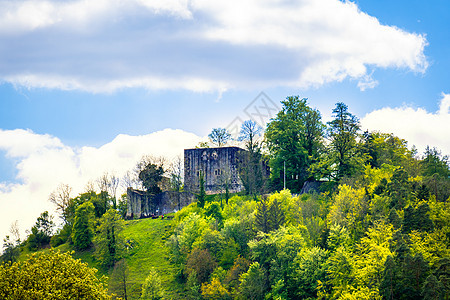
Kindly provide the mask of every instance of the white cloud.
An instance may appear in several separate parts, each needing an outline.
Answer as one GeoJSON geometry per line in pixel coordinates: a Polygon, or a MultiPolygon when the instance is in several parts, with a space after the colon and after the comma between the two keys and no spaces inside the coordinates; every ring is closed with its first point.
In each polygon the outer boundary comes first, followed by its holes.
{"type": "Polygon", "coordinates": [[[406,106],[398,108],[383,108],[367,114],[361,120],[362,129],[376,130],[393,134],[408,141],[409,146],[415,145],[422,155],[427,145],[438,148],[445,154],[450,154],[450,136],[449,132],[450,124],[450,94],[443,93],[439,109],[436,113],[428,112],[421,108],[414,108],[406,106]]]}
{"type": "Polygon", "coordinates": [[[168,129],[145,135],[139,136],[119,135],[112,141],[98,148],[92,147],[86,147],[75,149],[63,144],[58,138],[47,135],[36,134],[29,130],[16,130],[0,130],[0,150],[6,151],[6,157],[17,162],[17,183],[0,183],[0,239],[6,235],[13,221],[18,220],[21,230],[30,229],[40,213],[46,210],[54,213],[54,206],[47,200],[50,193],[55,190],[60,183],[69,184],[73,189],[72,197],[81,192],[89,181],[97,179],[105,172],[113,173],[120,177],[133,168],[137,162],[142,156],[147,154],[166,157],[170,160],[179,155],[183,155],[183,149],[195,146],[202,139],[194,134],[179,130],[168,129]]]}
{"type": "Polygon", "coordinates": [[[406,32],[393,26],[381,25],[377,19],[360,11],[355,3],[336,0],[312,0],[292,1],[270,0],[245,0],[238,3],[226,0],[157,0],[153,1],[135,0],[129,1],[121,0],[25,1],[7,0],[0,3],[0,43],[4,46],[0,50],[0,80],[27,87],[39,87],[97,92],[108,92],[131,87],[142,87],[153,90],[168,89],[184,89],[196,91],[221,91],[232,88],[289,86],[298,87],[319,86],[328,82],[339,81],[349,78],[357,81],[361,89],[372,88],[377,84],[370,71],[376,68],[403,68],[421,73],[428,67],[423,48],[428,44],[424,35],[406,32]]]}

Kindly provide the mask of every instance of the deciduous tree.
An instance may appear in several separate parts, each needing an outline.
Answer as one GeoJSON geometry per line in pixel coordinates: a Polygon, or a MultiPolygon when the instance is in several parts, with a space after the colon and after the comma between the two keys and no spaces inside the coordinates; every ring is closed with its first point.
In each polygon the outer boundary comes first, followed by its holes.
{"type": "Polygon", "coordinates": [[[214,128],[210,134],[208,136],[211,142],[217,146],[217,147],[221,147],[225,145],[230,140],[231,136],[231,134],[224,128],[214,128]]]}
{"type": "Polygon", "coordinates": [[[304,181],[310,177],[308,170],[311,164],[317,160],[319,147],[321,147],[324,127],[321,121],[320,113],[308,106],[306,98],[301,99],[297,96],[291,96],[282,101],[283,106],[281,110],[273,120],[268,125],[265,134],[265,138],[270,154],[270,162],[272,183],[277,190],[283,188],[283,179],[285,174],[286,180],[286,187],[294,192],[299,192],[303,185],[304,181]],[[284,168],[286,171],[284,175],[284,168]]]}
{"type": "Polygon", "coordinates": [[[60,218],[65,222],[63,223],[68,223],[70,222],[74,212],[69,209],[71,202],[70,194],[72,190],[72,189],[69,185],[65,184],[60,184],[55,191],[51,193],[49,197],[49,201],[55,204],[57,210],[60,214],[60,218]]]}
{"type": "Polygon", "coordinates": [[[155,268],[151,268],[149,275],[146,278],[143,286],[142,289],[141,299],[146,300],[154,300],[161,299],[164,295],[164,291],[162,287],[161,280],[155,268]]]}
{"type": "Polygon", "coordinates": [[[88,267],[88,265],[72,258],[70,253],[60,253],[59,251],[49,250],[51,251],[32,254],[26,261],[17,262],[10,265],[0,265],[0,299],[53,299],[57,300],[74,299],[110,299],[112,298],[108,293],[106,285],[96,276],[96,269],[88,267]]]}
{"type": "Polygon", "coordinates": [[[112,266],[118,261],[121,256],[123,248],[123,242],[120,233],[123,228],[123,221],[117,212],[113,209],[109,209],[102,217],[99,222],[99,225],[97,229],[97,233],[94,239],[95,249],[95,253],[96,257],[100,260],[102,265],[106,268],[108,268],[112,266]]]}
{"type": "Polygon", "coordinates": [[[72,240],[76,249],[81,250],[87,249],[91,246],[94,234],[94,223],[93,225],[94,217],[94,205],[90,202],[86,202],[78,207],[76,211],[74,223],[72,233],[72,240]]]}

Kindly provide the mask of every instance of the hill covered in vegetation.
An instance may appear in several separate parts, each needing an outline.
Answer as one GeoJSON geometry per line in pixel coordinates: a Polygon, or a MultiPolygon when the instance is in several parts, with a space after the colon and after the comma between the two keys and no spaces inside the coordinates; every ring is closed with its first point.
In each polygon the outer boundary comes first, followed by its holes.
{"type": "MultiPolygon", "coordinates": [[[[343,103],[338,103],[333,111],[333,120],[323,125],[319,112],[309,107],[305,99],[290,96],[283,102],[283,108],[267,126],[263,138],[257,139],[262,130],[252,121],[245,122],[242,129],[242,138],[248,151],[243,169],[239,170],[245,190],[242,194],[229,195],[225,180],[222,194],[206,195],[200,187],[197,201],[164,219],[125,220],[126,196],[117,200],[108,189],[108,179],[99,194],[92,190],[70,199],[63,188],[51,198],[58,206],[64,226],[54,234],[52,218],[46,212],[41,215],[25,241],[5,240],[2,259],[8,262],[0,268],[0,278],[7,283],[1,289],[14,289],[14,283],[7,280],[11,268],[22,269],[24,278],[33,278],[28,271],[26,253],[39,251],[44,255],[55,255],[50,246],[64,252],[75,250],[72,256],[88,263],[89,267],[98,269],[97,276],[108,275],[104,285],[112,296],[133,299],[447,299],[450,292],[450,175],[448,157],[431,147],[421,155],[408,148],[406,141],[389,134],[377,132],[360,132],[358,120],[343,103]],[[308,193],[301,193],[305,183],[315,182],[315,188],[308,193]],[[263,164],[268,164],[271,170],[270,177],[261,176],[263,164]]],[[[146,178],[145,186],[149,193],[155,190],[162,174],[163,166],[154,161],[145,160],[137,165],[136,178],[146,178]]],[[[173,172],[170,185],[182,190],[179,173],[173,172]]]]}

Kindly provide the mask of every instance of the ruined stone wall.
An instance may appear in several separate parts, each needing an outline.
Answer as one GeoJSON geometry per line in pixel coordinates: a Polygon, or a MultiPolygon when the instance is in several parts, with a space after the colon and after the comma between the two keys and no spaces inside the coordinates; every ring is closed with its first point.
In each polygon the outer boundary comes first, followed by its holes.
{"type": "Polygon", "coordinates": [[[175,212],[195,201],[195,197],[194,194],[187,192],[182,192],[168,191],[160,193],[154,196],[149,196],[143,191],[127,188],[127,212],[126,217],[129,219],[147,217],[153,215],[160,215],[175,212]]]}
{"type": "Polygon", "coordinates": [[[184,149],[184,184],[185,190],[193,192],[198,192],[199,188],[199,182],[200,172],[203,172],[205,183],[205,191],[209,194],[219,193],[224,191],[225,184],[228,184],[230,192],[238,192],[243,190],[242,182],[239,177],[239,167],[241,154],[244,150],[238,147],[220,147],[216,148],[210,148],[188,149],[184,149]]]}

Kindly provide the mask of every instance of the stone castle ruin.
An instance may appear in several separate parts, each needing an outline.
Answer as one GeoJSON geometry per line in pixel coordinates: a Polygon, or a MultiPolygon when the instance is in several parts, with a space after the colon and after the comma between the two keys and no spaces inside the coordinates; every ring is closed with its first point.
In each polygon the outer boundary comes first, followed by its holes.
{"type": "Polygon", "coordinates": [[[154,215],[161,215],[177,211],[195,201],[196,197],[195,195],[199,190],[200,174],[203,174],[205,191],[208,194],[223,193],[227,186],[230,193],[241,192],[244,188],[241,180],[239,176],[239,164],[241,164],[241,156],[246,150],[236,147],[219,147],[215,148],[206,148],[184,149],[184,192],[179,192],[163,190],[163,192],[156,195],[148,195],[146,192],[130,188],[127,189],[127,218],[131,219],[148,217],[154,215]]]}
{"type": "Polygon", "coordinates": [[[239,166],[241,162],[242,154],[245,150],[238,147],[220,147],[216,148],[184,149],[184,186],[186,191],[199,192],[200,174],[203,173],[205,184],[205,190],[207,194],[212,194],[224,192],[226,186],[228,186],[229,191],[233,193],[242,191],[244,188],[241,180],[239,176],[239,166]]]}
{"type": "Polygon", "coordinates": [[[127,213],[126,215],[127,219],[142,218],[153,216],[163,215],[168,213],[175,212],[195,201],[195,195],[191,193],[187,192],[165,191],[153,196],[148,194],[144,191],[137,190],[132,188],[127,188],[127,213]]]}

